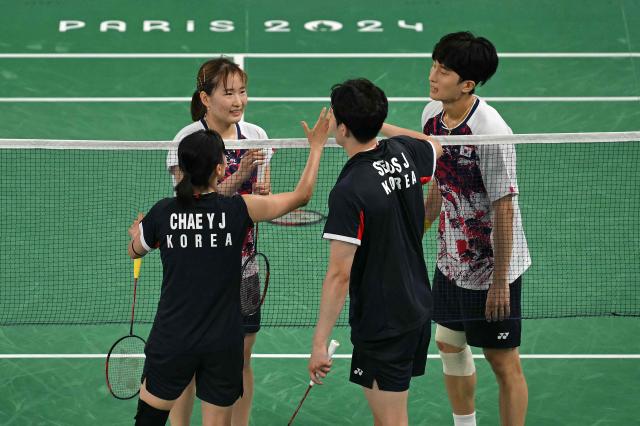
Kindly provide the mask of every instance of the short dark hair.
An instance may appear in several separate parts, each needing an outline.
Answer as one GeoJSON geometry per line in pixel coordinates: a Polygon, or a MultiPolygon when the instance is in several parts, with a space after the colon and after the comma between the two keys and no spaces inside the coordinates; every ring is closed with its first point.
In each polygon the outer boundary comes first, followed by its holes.
{"type": "Polygon", "coordinates": [[[334,85],[331,90],[331,104],[337,125],[344,123],[349,130],[359,142],[366,142],[376,137],[381,128],[388,113],[388,102],[384,92],[367,79],[361,78],[348,80],[342,83],[334,85]]]}
{"type": "Polygon", "coordinates": [[[498,66],[498,56],[495,47],[488,39],[481,37],[477,37],[470,32],[457,32],[446,35],[440,39],[433,49],[432,59],[440,63],[460,75],[462,81],[469,80],[473,81],[478,85],[484,85],[495,73],[498,66]]]}
{"type": "Polygon", "coordinates": [[[179,143],[178,152],[179,167],[183,173],[183,178],[176,186],[176,195],[181,205],[185,206],[189,206],[193,205],[193,186],[207,186],[212,175],[217,165],[223,163],[223,158],[225,151],[225,145],[220,135],[214,130],[206,129],[208,130],[200,130],[187,136],[179,143]]]}

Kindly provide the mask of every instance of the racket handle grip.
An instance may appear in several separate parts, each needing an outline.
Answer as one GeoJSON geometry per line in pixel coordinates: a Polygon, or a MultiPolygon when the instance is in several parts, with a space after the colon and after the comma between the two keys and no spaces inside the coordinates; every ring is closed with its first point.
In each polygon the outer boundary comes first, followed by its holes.
{"type": "Polygon", "coordinates": [[[134,279],[138,279],[139,278],[141,266],[142,258],[136,258],[138,259],[134,259],[134,268],[133,272],[134,276],[134,279]]]}
{"type": "MultiPolygon", "coordinates": [[[[328,355],[330,359],[332,358],[336,350],[340,345],[340,343],[336,340],[332,339],[330,342],[328,349],[328,355]]],[[[309,386],[313,386],[315,383],[311,379],[309,385],[309,386]]]]}
{"type": "Polygon", "coordinates": [[[264,148],[266,149],[262,149],[262,151],[265,155],[265,159],[263,164],[258,166],[257,169],[257,183],[261,183],[265,182],[266,178],[266,169],[270,162],[271,158],[273,154],[273,150],[270,148],[264,148]]]}
{"type": "Polygon", "coordinates": [[[328,354],[329,358],[332,358],[336,350],[340,345],[340,343],[336,340],[334,340],[332,339],[329,345],[328,350],[328,354]]]}

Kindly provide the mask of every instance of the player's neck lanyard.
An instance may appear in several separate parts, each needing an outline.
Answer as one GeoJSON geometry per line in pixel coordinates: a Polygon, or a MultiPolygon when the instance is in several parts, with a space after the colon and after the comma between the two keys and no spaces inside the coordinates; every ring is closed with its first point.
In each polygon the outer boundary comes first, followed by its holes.
{"type": "Polygon", "coordinates": [[[204,196],[218,192],[212,190],[212,191],[196,193],[193,194],[193,196],[195,199],[199,199],[204,196]]]}
{"type": "MultiPolygon", "coordinates": [[[[247,139],[242,135],[240,127],[238,123],[235,123],[235,124],[237,139],[247,139]]],[[[211,128],[208,123],[205,115],[200,121],[203,126],[207,131],[211,128]]]]}
{"type": "Polygon", "coordinates": [[[468,116],[473,108],[477,101],[477,99],[474,95],[473,100],[473,101],[467,109],[463,115],[463,118],[457,123],[453,126],[450,127],[446,124],[445,119],[446,111],[443,111],[442,118],[441,116],[441,121],[445,129],[446,130],[447,130],[449,135],[451,135],[452,131],[454,130],[464,123],[468,118],[468,116]]]}
{"type": "Polygon", "coordinates": [[[367,152],[372,151],[378,148],[379,144],[378,140],[377,142],[376,140],[376,144],[373,146],[362,151],[360,152],[367,152]]]}

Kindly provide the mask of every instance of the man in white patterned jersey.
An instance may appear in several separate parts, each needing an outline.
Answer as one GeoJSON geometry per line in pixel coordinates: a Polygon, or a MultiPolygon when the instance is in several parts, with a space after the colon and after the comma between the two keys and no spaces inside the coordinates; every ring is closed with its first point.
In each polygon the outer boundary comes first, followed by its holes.
{"type": "MultiPolygon", "coordinates": [[[[502,425],[516,426],[524,424],[528,400],[528,390],[521,366],[518,348],[521,336],[521,297],[522,275],[531,263],[518,204],[518,188],[516,174],[516,154],[514,145],[481,145],[445,146],[436,168],[436,184],[431,186],[427,199],[425,223],[427,227],[439,216],[437,266],[433,283],[434,319],[437,323],[436,340],[443,364],[444,375],[456,425],[476,425],[474,396],[476,383],[475,367],[469,346],[481,347],[494,372],[499,386],[499,404],[502,425]]],[[[431,102],[425,107],[422,117],[423,134],[430,135],[512,134],[511,130],[496,110],[474,94],[475,87],[486,82],[497,71],[498,59],[495,47],[486,39],[466,32],[445,35],[433,49],[433,63],[429,76],[431,102]]],[[[412,133],[386,124],[381,131],[387,136],[412,133]]]]}

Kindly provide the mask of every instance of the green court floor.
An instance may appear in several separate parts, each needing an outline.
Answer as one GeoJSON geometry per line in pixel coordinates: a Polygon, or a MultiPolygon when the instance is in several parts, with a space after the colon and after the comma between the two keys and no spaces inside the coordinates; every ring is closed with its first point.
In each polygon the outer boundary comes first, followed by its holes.
{"type": "MultiPolygon", "coordinates": [[[[623,131],[640,130],[640,3],[634,0],[574,1],[423,0],[298,2],[245,0],[208,2],[159,0],[155,2],[31,0],[19,3],[0,0],[3,12],[0,16],[0,138],[131,140],[170,140],[190,119],[188,107],[200,58],[178,56],[196,53],[246,54],[243,65],[249,74],[250,102],[245,119],[264,127],[271,137],[302,137],[299,120],[313,121],[324,100],[328,95],[331,84],[359,75],[374,80],[391,97],[426,97],[429,59],[400,57],[254,57],[255,53],[428,53],[437,39],[446,32],[468,29],[492,39],[502,55],[498,74],[477,94],[488,97],[516,133],[623,131]],[[126,31],[100,31],[100,24],[111,19],[126,23],[126,31]],[[144,31],[144,21],[165,21],[169,31],[144,31]],[[60,33],[61,20],[81,21],[86,27],[60,33]],[[131,53],[129,57],[92,57],[101,53],[131,53]],[[164,57],[138,57],[143,53],[168,54],[164,57]],[[234,28],[228,32],[210,31],[214,28],[234,28]],[[422,22],[422,32],[410,27],[422,22]],[[339,22],[341,30],[329,30],[339,22]],[[64,54],[85,54],[68,58],[64,54]]],[[[528,425],[640,425],[637,385],[640,379],[639,321],[633,317],[526,320],[521,351],[530,391],[528,425]]],[[[104,355],[115,338],[127,332],[126,325],[101,326],[8,326],[0,328],[0,425],[131,425],[136,403],[111,399],[104,383],[104,355]]],[[[306,359],[310,346],[312,328],[268,327],[259,332],[253,363],[257,382],[252,425],[285,425],[306,387],[306,359]]],[[[373,423],[360,388],[347,382],[349,359],[339,357],[325,386],[314,389],[298,418],[299,425],[360,425],[373,423]]],[[[441,365],[432,344],[427,375],[411,384],[410,417],[412,425],[452,425],[441,373],[441,365]]],[[[497,386],[487,363],[477,358],[479,378],[477,398],[479,425],[498,425],[497,386]]],[[[417,130],[424,101],[399,100],[391,102],[389,121],[417,130]]],[[[632,227],[627,274],[637,271],[640,240],[632,227]]],[[[536,257],[549,264],[562,236],[555,236],[536,257]]],[[[8,277],[10,248],[0,245],[0,277],[8,277]]],[[[338,353],[350,354],[348,328],[336,328],[335,335],[343,344],[338,353]]],[[[0,281],[0,310],[17,309],[6,302],[7,281],[0,281]]],[[[0,177],[15,169],[2,163],[0,177]]],[[[433,235],[426,245],[433,254],[433,235]]],[[[139,332],[144,335],[149,325],[141,325],[139,332]]],[[[0,206],[5,218],[8,206],[0,206]]],[[[198,410],[193,424],[200,423],[198,410]]]]}

